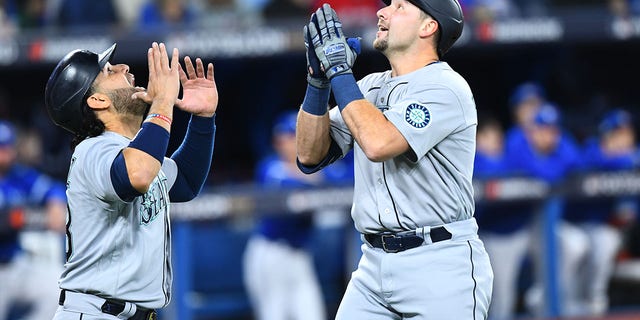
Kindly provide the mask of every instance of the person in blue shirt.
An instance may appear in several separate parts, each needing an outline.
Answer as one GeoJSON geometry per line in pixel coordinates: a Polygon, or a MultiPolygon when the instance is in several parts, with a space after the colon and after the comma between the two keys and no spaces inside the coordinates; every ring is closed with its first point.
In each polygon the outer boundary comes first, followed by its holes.
{"type": "Polygon", "coordinates": [[[598,136],[587,140],[585,144],[584,159],[588,167],[600,170],[613,171],[631,170],[640,165],[640,152],[636,143],[635,130],[633,123],[631,114],[627,111],[623,109],[614,109],[606,114],[598,125],[598,136]]]}
{"type": "Polygon", "coordinates": [[[505,151],[505,145],[504,131],[500,122],[492,116],[487,116],[479,115],[477,131],[476,152],[474,162],[474,177],[479,179],[500,178],[508,177],[513,174],[508,156],[505,151]]]}
{"type": "MultiPolygon", "coordinates": [[[[311,233],[314,226],[311,212],[294,213],[278,212],[259,213],[254,233],[249,239],[244,256],[244,277],[245,285],[257,319],[262,320],[304,319],[311,320],[326,320],[325,304],[312,257],[308,249],[311,233]]],[[[296,161],[297,157],[295,135],[297,112],[291,111],[278,116],[272,130],[272,143],[275,153],[264,158],[258,165],[256,171],[256,182],[267,191],[281,190],[286,191],[317,188],[328,184],[347,183],[353,179],[352,167],[346,162],[336,167],[340,169],[331,172],[306,175],[297,168],[296,161]]]]}
{"type": "MultiPolygon", "coordinates": [[[[539,106],[532,119],[532,123],[525,131],[525,143],[511,146],[508,152],[516,165],[515,169],[519,174],[529,177],[539,179],[549,184],[552,190],[580,168],[580,149],[571,134],[561,126],[561,117],[559,109],[552,103],[546,102],[539,106]]],[[[560,293],[563,303],[561,315],[569,315],[575,313],[575,286],[578,280],[575,273],[588,248],[588,241],[584,232],[567,222],[561,217],[556,228],[558,240],[559,281],[560,293]]],[[[525,299],[527,305],[531,312],[539,315],[543,310],[542,287],[539,281],[527,293],[525,299]]],[[[531,248],[535,266],[538,276],[542,275],[542,241],[532,241],[531,248]]],[[[542,239],[541,219],[536,219],[533,230],[536,239],[542,239]]],[[[538,217],[542,217],[542,207],[534,208],[538,213],[538,217]]]]}
{"type": "MultiPolygon", "coordinates": [[[[634,220],[638,209],[638,199],[634,197],[614,197],[612,198],[582,199],[573,204],[565,216],[567,221],[584,230],[589,240],[589,249],[580,270],[576,270],[580,277],[579,286],[577,290],[579,313],[583,315],[590,315],[595,316],[604,314],[608,310],[609,302],[607,291],[609,281],[615,265],[615,259],[622,242],[621,227],[628,225],[634,220]]],[[[584,164],[584,170],[590,172],[632,171],[640,166],[640,149],[636,142],[634,129],[631,116],[626,110],[616,109],[607,113],[600,122],[598,128],[598,134],[585,142],[581,158],[584,164]]]]}
{"type": "Polygon", "coordinates": [[[539,108],[546,100],[546,93],[543,87],[539,84],[535,82],[526,82],[517,86],[510,95],[508,103],[513,119],[513,126],[506,132],[505,139],[506,148],[511,149],[515,147],[527,144],[526,132],[532,127],[535,114],[539,108]]]}
{"type": "Polygon", "coordinates": [[[541,179],[551,184],[557,184],[578,168],[580,156],[578,146],[571,134],[560,126],[560,112],[554,104],[547,102],[539,106],[533,118],[532,124],[524,131],[524,143],[515,144],[508,146],[510,153],[513,157],[513,161],[517,164],[516,170],[525,175],[541,179]]]}
{"type": "Polygon", "coordinates": [[[43,208],[44,214],[45,228],[57,232],[61,245],[65,220],[66,198],[64,185],[33,169],[17,163],[16,133],[12,123],[0,119],[0,287],[0,319],[6,319],[14,305],[27,305],[28,314],[23,318],[36,320],[51,319],[57,307],[52,301],[56,301],[59,293],[57,279],[61,270],[63,258],[63,249],[60,245],[59,261],[45,264],[35,252],[31,252],[22,246],[21,237],[25,209],[43,208]]]}
{"type": "MultiPolygon", "coordinates": [[[[518,279],[523,261],[529,249],[531,220],[533,215],[532,205],[529,201],[515,202],[492,202],[489,195],[483,192],[487,196],[476,202],[475,216],[479,225],[479,234],[492,261],[499,262],[492,264],[494,271],[494,281],[491,304],[489,311],[489,320],[507,320],[515,318],[518,298],[518,279]]],[[[474,168],[474,179],[485,186],[484,190],[489,190],[495,179],[508,178],[514,176],[514,165],[511,161],[510,156],[505,150],[504,132],[500,123],[496,118],[480,115],[478,122],[474,168]]]]}

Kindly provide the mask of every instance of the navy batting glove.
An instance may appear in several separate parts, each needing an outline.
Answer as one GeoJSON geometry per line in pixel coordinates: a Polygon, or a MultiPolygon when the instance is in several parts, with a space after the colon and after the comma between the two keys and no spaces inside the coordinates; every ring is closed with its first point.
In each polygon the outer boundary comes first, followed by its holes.
{"type": "Polygon", "coordinates": [[[342,25],[335,11],[327,4],[325,4],[314,13],[315,19],[313,17],[307,27],[317,57],[320,62],[322,70],[324,71],[328,79],[332,79],[336,75],[352,73],[351,69],[357,57],[357,51],[351,49],[342,31],[342,25]]]}

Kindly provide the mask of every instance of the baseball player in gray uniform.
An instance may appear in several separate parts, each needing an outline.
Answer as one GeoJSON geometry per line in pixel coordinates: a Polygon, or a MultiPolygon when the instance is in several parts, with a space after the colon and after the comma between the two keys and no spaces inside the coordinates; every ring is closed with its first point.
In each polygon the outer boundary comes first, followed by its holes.
{"type": "Polygon", "coordinates": [[[456,319],[486,319],[491,297],[493,274],[488,256],[478,235],[474,212],[472,181],[477,115],[472,93],[466,81],[447,64],[440,59],[460,36],[463,25],[462,11],[457,0],[390,0],[378,13],[378,32],[372,45],[389,59],[391,70],[369,75],[356,83],[351,70],[357,51],[350,50],[335,11],[326,4],[314,13],[304,31],[309,71],[307,93],[298,116],[297,139],[299,168],[306,173],[317,171],[354,149],[355,155],[355,184],[352,217],[364,241],[362,258],[349,283],[335,319],[456,319]],[[330,89],[338,106],[326,112],[330,89]]]}
{"type": "Polygon", "coordinates": [[[172,280],[169,202],[189,201],[200,192],[210,167],[215,129],[214,120],[218,99],[212,64],[205,68],[201,60],[197,58],[195,66],[189,58],[185,58],[186,73],[180,65],[177,48],[170,55],[163,44],[153,43],[148,52],[149,82],[146,89],[134,86],[134,79],[127,65],[110,63],[116,44],[99,55],[83,49],[72,51],[59,62],[48,81],[45,92],[46,106],[53,122],[74,134],[73,152],[67,180],[68,211],[66,227],[67,245],[66,262],[59,283],[61,290],[56,320],[87,319],[156,319],[156,309],[166,306],[170,302],[172,280]],[[166,157],[174,105],[192,114],[183,143],[170,158],[166,157]],[[184,95],[178,100],[180,85],[184,95]]]}

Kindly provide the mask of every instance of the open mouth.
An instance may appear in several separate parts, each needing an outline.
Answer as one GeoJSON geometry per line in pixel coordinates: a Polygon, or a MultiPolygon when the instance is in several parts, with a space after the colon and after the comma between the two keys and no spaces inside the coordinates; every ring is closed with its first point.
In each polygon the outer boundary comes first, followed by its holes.
{"type": "Polygon", "coordinates": [[[134,75],[130,74],[127,74],[127,80],[131,86],[135,86],[135,79],[134,75]]]}

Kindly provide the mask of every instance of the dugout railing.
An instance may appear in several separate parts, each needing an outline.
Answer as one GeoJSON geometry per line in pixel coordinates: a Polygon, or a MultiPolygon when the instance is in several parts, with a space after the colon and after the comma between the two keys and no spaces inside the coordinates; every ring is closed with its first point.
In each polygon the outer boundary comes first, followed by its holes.
{"type": "MultiPolygon", "coordinates": [[[[250,216],[260,212],[280,212],[294,214],[331,207],[349,209],[353,193],[351,186],[321,188],[314,190],[303,190],[286,192],[274,190],[255,189],[252,185],[244,188],[220,188],[212,189],[189,203],[172,204],[172,215],[174,223],[174,258],[176,273],[173,311],[178,319],[195,319],[215,310],[224,314],[233,316],[232,305],[226,306],[218,301],[214,302],[219,305],[214,308],[206,304],[206,294],[192,291],[194,281],[204,281],[192,278],[193,274],[190,270],[202,256],[193,256],[193,251],[188,248],[195,244],[189,239],[195,228],[212,221],[231,217],[250,216]]],[[[543,273],[545,297],[544,306],[546,316],[555,317],[561,315],[560,286],[558,279],[558,247],[554,236],[558,221],[562,216],[564,200],[580,201],[580,199],[588,199],[640,195],[640,171],[594,173],[574,176],[557,185],[551,185],[536,179],[520,177],[481,181],[474,181],[474,191],[477,202],[496,202],[532,201],[542,205],[542,238],[544,249],[544,269],[543,273]]],[[[228,239],[228,250],[242,250],[233,239],[228,239]]],[[[228,303],[236,304],[236,312],[247,305],[232,299],[228,303]]],[[[217,264],[227,263],[223,252],[219,252],[217,264]]],[[[210,248],[207,244],[196,244],[201,246],[200,254],[210,248]]],[[[224,280],[221,286],[229,285],[224,280]]]]}
{"type": "MultiPolygon", "coordinates": [[[[249,235],[247,221],[260,212],[279,212],[283,214],[301,214],[318,209],[343,209],[348,229],[352,229],[352,223],[347,214],[352,203],[353,191],[351,185],[302,190],[288,191],[262,189],[250,184],[205,189],[199,197],[187,203],[172,203],[174,289],[172,303],[163,313],[167,319],[251,319],[250,306],[242,287],[241,255],[249,235]],[[240,225],[218,222],[231,220],[240,221],[240,225]]],[[[559,184],[551,185],[539,180],[523,177],[483,180],[474,180],[474,194],[477,205],[486,202],[495,204],[525,201],[542,207],[542,225],[540,238],[544,247],[543,267],[544,292],[544,315],[550,317],[561,316],[560,285],[558,279],[558,247],[555,236],[558,220],[562,218],[564,200],[581,201],[629,196],[640,197],[640,171],[596,172],[572,176],[559,184]]],[[[348,236],[335,229],[319,231],[324,233],[315,248],[325,264],[319,266],[323,286],[332,286],[325,295],[331,308],[337,306],[341,293],[335,282],[341,280],[340,268],[344,262],[332,263],[331,259],[343,260],[348,250],[334,250],[342,245],[350,243],[348,236]]],[[[26,208],[24,219],[25,231],[42,230],[46,221],[41,208],[26,208]]],[[[2,216],[7,219],[7,211],[2,216]]]]}

